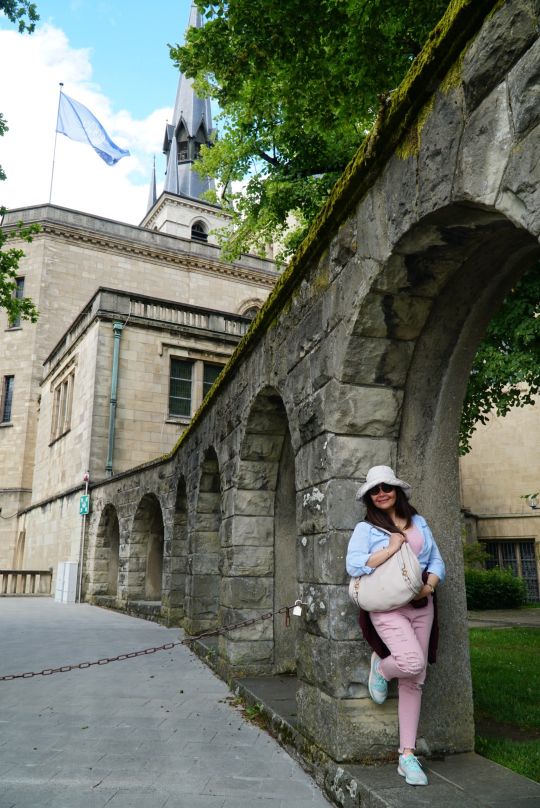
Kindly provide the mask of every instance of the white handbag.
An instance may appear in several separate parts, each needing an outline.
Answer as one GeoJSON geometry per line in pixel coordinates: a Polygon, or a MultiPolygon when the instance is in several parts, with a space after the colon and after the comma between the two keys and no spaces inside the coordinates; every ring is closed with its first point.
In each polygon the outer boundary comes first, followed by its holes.
{"type": "Polygon", "coordinates": [[[366,611],[390,611],[398,608],[410,602],[420,591],[423,585],[421,568],[418,559],[408,544],[404,542],[398,551],[381,565],[375,568],[373,573],[351,578],[349,586],[349,596],[355,605],[366,611]]]}

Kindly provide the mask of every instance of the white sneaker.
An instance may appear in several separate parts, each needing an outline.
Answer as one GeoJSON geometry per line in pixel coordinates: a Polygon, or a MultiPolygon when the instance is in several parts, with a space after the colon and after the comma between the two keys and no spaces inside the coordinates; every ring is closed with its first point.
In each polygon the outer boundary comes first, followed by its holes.
{"type": "Polygon", "coordinates": [[[373,651],[371,658],[371,663],[368,686],[369,693],[373,701],[377,704],[383,704],[386,700],[388,692],[388,682],[378,670],[378,666],[380,659],[378,655],[373,651]]]}
{"type": "Polygon", "coordinates": [[[413,785],[422,786],[428,785],[428,779],[422,768],[420,763],[413,753],[405,756],[400,754],[399,758],[398,773],[405,778],[406,783],[413,785]]]}

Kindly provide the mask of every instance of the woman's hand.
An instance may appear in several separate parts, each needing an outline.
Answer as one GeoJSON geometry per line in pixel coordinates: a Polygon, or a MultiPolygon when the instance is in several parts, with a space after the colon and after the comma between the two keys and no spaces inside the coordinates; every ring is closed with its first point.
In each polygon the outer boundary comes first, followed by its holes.
{"type": "Polygon", "coordinates": [[[406,540],[405,536],[400,533],[391,533],[388,546],[388,549],[393,553],[397,552],[406,540]]]}
{"type": "Polygon", "coordinates": [[[429,596],[433,594],[431,588],[426,584],[424,584],[422,588],[418,594],[413,598],[414,601],[419,600],[420,600],[425,597],[429,596]]]}

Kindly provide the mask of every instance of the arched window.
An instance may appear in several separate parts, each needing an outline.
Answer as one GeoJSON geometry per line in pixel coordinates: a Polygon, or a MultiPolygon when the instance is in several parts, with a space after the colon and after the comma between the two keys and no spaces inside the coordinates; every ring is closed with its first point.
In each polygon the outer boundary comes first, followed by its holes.
{"type": "Polygon", "coordinates": [[[256,306],[252,306],[244,312],[243,311],[243,316],[250,319],[254,319],[257,315],[260,309],[260,308],[256,306]]]}
{"type": "Polygon", "coordinates": [[[191,230],[191,236],[192,240],[194,240],[205,243],[208,242],[208,234],[206,230],[205,226],[202,222],[198,221],[192,225],[191,230]]]}

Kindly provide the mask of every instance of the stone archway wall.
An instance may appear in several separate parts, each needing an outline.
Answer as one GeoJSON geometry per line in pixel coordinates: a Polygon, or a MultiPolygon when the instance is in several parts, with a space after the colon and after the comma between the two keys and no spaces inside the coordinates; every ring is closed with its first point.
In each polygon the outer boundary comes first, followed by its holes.
{"type": "Polygon", "coordinates": [[[101,513],[98,525],[92,563],[93,569],[92,594],[116,597],[118,589],[119,555],[120,547],[120,534],[118,516],[114,505],[108,503],[101,513]]]}
{"type": "Polygon", "coordinates": [[[179,624],[183,620],[186,589],[186,575],[188,552],[188,510],[187,493],[185,480],[182,476],[178,482],[174,506],[174,512],[171,538],[165,540],[164,557],[164,594],[162,600],[162,613],[169,623],[179,624]]]}
{"type": "Polygon", "coordinates": [[[189,538],[189,549],[187,562],[188,574],[188,582],[186,594],[186,616],[184,624],[188,632],[193,634],[217,627],[219,618],[219,572],[221,548],[220,532],[221,524],[221,485],[218,459],[215,450],[209,448],[202,463],[193,525],[189,538]]]}
{"type": "MultiPolygon", "coordinates": [[[[252,618],[290,604],[298,596],[295,467],[286,411],[281,396],[272,388],[261,390],[248,410],[242,435],[234,499],[234,512],[226,522],[221,588],[221,623],[225,625],[252,618]]],[[[228,633],[220,639],[220,654],[232,668],[253,673],[294,671],[296,666],[295,641],[295,626],[284,629],[284,615],[277,615],[273,621],[265,621],[250,628],[228,633]]]]}
{"type": "Polygon", "coordinates": [[[159,601],[162,595],[163,557],[164,541],[164,529],[162,513],[160,504],[156,496],[152,494],[145,494],[137,507],[129,539],[127,582],[125,587],[128,600],[159,601]]]}
{"type": "MultiPolygon", "coordinates": [[[[268,532],[260,539],[259,574],[252,551],[250,565],[244,569],[239,530],[244,515],[274,523],[275,483],[254,474],[247,484],[245,450],[256,431],[250,416],[261,392],[279,391],[295,456],[298,576],[306,606],[298,640],[298,722],[301,730],[336,760],[383,758],[396,746],[395,698],[382,708],[372,705],[367,693],[369,651],[359,637],[356,616],[347,599],[344,560],[350,533],[362,513],[354,498],[362,475],[375,463],[391,464],[415,485],[415,503],[428,518],[448,562],[448,585],[440,589],[441,643],[438,665],[428,678],[419,749],[436,754],[473,748],[472,706],[465,631],[464,591],[457,526],[456,427],[471,358],[486,323],[509,286],[537,255],[540,230],[540,111],[535,90],[539,77],[537,13],[533,1],[456,0],[402,86],[392,96],[375,130],[342,177],[312,232],[295,257],[188,430],[168,457],[93,487],[94,503],[116,502],[122,536],[144,493],[155,492],[163,504],[165,531],[172,536],[178,479],[186,479],[189,543],[185,624],[190,631],[217,624],[219,599],[222,619],[244,611],[266,609],[272,588],[268,532]]],[[[221,645],[223,663],[270,666],[274,638],[254,627],[221,645]]],[[[262,434],[273,435],[272,410],[261,410],[262,434]]],[[[283,419],[275,436],[284,441],[283,419]]]]}

